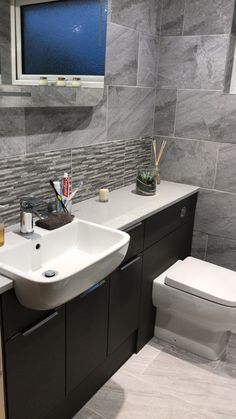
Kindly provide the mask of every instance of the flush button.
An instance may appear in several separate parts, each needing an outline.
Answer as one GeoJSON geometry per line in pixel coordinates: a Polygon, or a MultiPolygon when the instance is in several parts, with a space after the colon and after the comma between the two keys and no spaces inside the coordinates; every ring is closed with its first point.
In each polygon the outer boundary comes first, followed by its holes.
{"type": "Polygon", "coordinates": [[[187,212],[187,208],[185,206],[183,207],[182,208],[180,214],[180,218],[183,218],[181,219],[185,218],[187,212]]]}

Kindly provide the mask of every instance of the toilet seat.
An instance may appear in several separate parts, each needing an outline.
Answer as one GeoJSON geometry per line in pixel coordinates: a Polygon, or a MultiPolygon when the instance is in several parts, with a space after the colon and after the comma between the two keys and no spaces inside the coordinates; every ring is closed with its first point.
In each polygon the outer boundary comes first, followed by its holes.
{"type": "Polygon", "coordinates": [[[178,261],[167,271],[164,283],[169,286],[185,292],[208,300],[225,306],[236,307],[236,273],[228,269],[217,266],[208,262],[196,259],[192,257],[188,257],[183,261],[178,261]]]}

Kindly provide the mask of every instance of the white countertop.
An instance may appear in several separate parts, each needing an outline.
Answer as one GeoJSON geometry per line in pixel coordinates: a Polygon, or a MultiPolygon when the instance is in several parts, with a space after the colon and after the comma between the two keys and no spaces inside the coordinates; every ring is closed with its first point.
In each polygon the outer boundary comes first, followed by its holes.
{"type": "MultiPolygon", "coordinates": [[[[148,197],[135,194],[135,184],[113,191],[109,193],[109,202],[105,203],[100,203],[98,197],[89,199],[79,203],[73,207],[73,214],[80,219],[100,224],[117,229],[124,229],[134,224],[139,222],[147,217],[159,212],[173,204],[178,202],[185,198],[192,195],[198,191],[199,187],[164,181],[162,181],[160,185],[157,186],[157,192],[155,196],[148,197]]],[[[0,295],[13,287],[13,281],[1,275],[0,276],[0,295]]]]}
{"type": "Polygon", "coordinates": [[[75,205],[73,211],[76,217],[84,220],[89,221],[118,229],[124,229],[135,223],[139,222],[145,218],[159,212],[173,204],[178,202],[185,198],[192,195],[198,191],[199,187],[163,181],[157,187],[157,192],[155,196],[143,196],[135,194],[135,184],[113,191],[109,193],[109,202],[105,203],[99,202],[98,197],[87,200],[75,205]]]}

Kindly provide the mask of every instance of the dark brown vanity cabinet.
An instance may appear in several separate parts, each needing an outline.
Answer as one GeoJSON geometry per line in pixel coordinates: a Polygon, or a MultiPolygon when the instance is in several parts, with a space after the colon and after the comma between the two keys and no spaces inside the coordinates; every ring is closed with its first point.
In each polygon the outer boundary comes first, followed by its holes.
{"type": "Polygon", "coordinates": [[[1,315],[4,376],[6,400],[6,419],[70,419],[134,352],[139,350],[153,337],[155,317],[155,309],[152,304],[152,288],[153,280],[178,259],[183,259],[190,255],[194,217],[197,193],[136,224],[127,230],[130,235],[130,245],[126,256],[121,266],[108,277],[74,299],[57,309],[44,312],[29,310],[19,304],[12,289],[1,296],[1,315]]]}
{"type": "Polygon", "coordinates": [[[66,334],[67,350],[66,354],[67,374],[67,393],[69,393],[75,388],[97,367],[105,361],[107,354],[108,315],[108,302],[109,292],[108,281],[104,280],[86,292],[66,304],[66,334]]]}

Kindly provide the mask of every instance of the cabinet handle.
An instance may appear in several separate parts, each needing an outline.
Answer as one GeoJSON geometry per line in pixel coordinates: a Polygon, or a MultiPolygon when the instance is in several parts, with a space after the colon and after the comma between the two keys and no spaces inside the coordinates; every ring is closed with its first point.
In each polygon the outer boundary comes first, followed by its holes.
{"type": "Polygon", "coordinates": [[[180,217],[180,218],[184,219],[182,218],[185,218],[187,211],[187,210],[186,206],[185,206],[181,208],[180,217]]]}
{"type": "Polygon", "coordinates": [[[29,336],[30,335],[47,323],[57,316],[59,315],[58,311],[56,311],[49,316],[29,329],[21,333],[22,336],[25,337],[29,336]]]}
{"type": "Polygon", "coordinates": [[[138,227],[142,226],[142,222],[140,222],[136,224],[124,230],[126,231],[124,232],[128,232],[127,233],[138,227]]]}
{"type": "Polygon", "coordinates": [[[122,271],[126,269],[131,266],[139,260],[142,258],[139,256],[129,262],[125,265],[120,268],[121,270],[122,271]]]}
{"type": "Polygon", "coordinates": [[[93,286],[91,287],[80,295],[81,300],[82,299],[84,298],[91,293],[101,286],[105,283],[105,280],[103,280],[93,286]]]}

